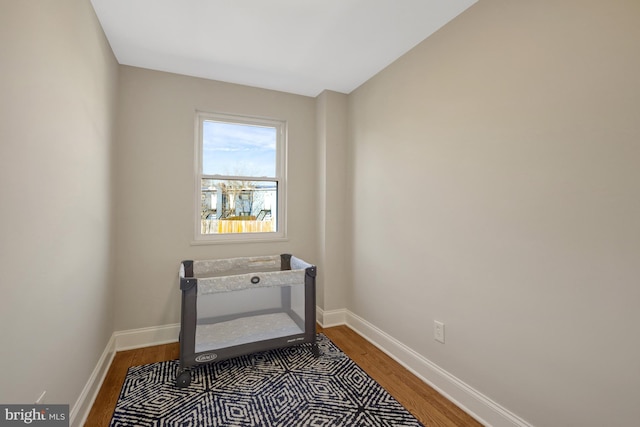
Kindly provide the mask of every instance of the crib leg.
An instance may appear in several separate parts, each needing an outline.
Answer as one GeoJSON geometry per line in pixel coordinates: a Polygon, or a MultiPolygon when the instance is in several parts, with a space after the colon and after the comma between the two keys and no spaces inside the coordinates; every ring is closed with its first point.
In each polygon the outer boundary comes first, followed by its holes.
{"type": "Polygon", "coordinates": [[[317,358],[320,356],[320,351],[318,346],[317,343],[314,342],[311,347],[311,350],[314,357],[317,358]]]}
{"type": "Polygon", "coordinates": [[[189,386],[191,382],[191,374],[189,370],[179,370],[176,379],[176,386],[180,388],[184,388],[189,386]]]}

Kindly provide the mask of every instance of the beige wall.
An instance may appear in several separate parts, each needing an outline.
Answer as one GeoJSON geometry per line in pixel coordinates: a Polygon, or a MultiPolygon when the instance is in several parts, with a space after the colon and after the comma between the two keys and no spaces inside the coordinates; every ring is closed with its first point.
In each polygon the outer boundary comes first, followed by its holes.
{"type": "Polygon", "coordinates": [[[32,403],[46,390],[45,403],[69,403],[73,408],[107,344],[113,330],[113,291],[110,285],[112,220],[111,132],[117,81],[117,65],[88,0],[30,1],[1,1],[0,26],[0,241],[0,338],[0,364],[3,368],[0,383],[0,403],[32,403]]]}
{"type": "Polygon", "coordinates": [[[536,426],[635,426],[640,416],[640,333],[640,166],[640,3],[636,1],[537,1],[481,0],[466,12],[348,96],[354,194],[353,280],[348,308],[457,377],[536,426]],[[433,319],[445,322],[446,345],[433,341],[433,319]],[[384,215],[359,214],[364,206],[379,206],[384,215]]]}
{"type": "Polygon", "coordinates": [[[118,166],[116,211],[116,331],[163,325],[179,322],[180,298],[177,276],[180,261],[186,259],[201,259],[286,253],[290,252],[312,263],[316,262],[317,240],[315,121],[315,102],[313,98],[130,67],[122,66],[120,72],[116,161],[118,166]],[[194,223],[194,135],[196,110],[284,119],[288,124],[288,242],[192,246],[194,223]]]}
{"type": "Polygon", "coordinates": [[[324,311],[338,310],[346,308],[346,297],[351,271],[348,260],[350,238],[349,233],[351,202],[348,197],[348,138],[347,115],[348,95],[333,91],[324,91],[316,98],[317,154],[318,169],[317,173],[318,189],[318,275],[317,280],[318,306],[324,311]]]}

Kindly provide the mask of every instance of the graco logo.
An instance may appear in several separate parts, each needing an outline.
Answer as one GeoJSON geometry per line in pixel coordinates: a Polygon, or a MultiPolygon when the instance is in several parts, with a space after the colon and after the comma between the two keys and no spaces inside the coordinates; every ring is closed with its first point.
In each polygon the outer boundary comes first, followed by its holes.
{"type": "Polygon", "coordinates": [[[45,427],[54,426],[69,427],[69,405],[17,405],[0,405],[0,427],[9,426],[17,426],[32,425],[45,427]]]}
{"type": "Polygon", "coordinates": [[[217,354],[213,353],[206,353],[208,354],[203,354],[196,357],[195,360],[196,362],[200,363],[212,361],[216,359],[217,358],[217,354]]]}

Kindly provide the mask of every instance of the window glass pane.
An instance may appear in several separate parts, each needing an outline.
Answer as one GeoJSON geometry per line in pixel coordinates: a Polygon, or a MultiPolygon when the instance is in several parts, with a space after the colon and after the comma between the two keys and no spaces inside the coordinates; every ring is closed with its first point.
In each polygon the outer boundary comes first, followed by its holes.
{"type": "Polygon", "coordinates": [[[276,177],[276,151],[277,129],[273,127],[204,120],[203,125],[203,136],[202,159],[203,174],[210,175],[268,177],[276,177]]]}
{"type": "Polygon", "coordinates": [[[269,232],[277,232],[277,181],[216,180],[211,179],[201,179],[201,234],[215,234],[269,232]]]}

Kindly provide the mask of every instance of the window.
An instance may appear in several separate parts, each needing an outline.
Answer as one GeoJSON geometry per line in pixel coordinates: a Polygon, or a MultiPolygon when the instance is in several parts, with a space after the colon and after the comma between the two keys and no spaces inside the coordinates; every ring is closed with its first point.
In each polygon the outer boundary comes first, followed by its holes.
{"type": "Polygon", "coordinates": [[[196,183],[196,241],[260,240],[286,237],[285,213],[286,125],[284,121],[198,112],[197,116],[196,183]]]}

